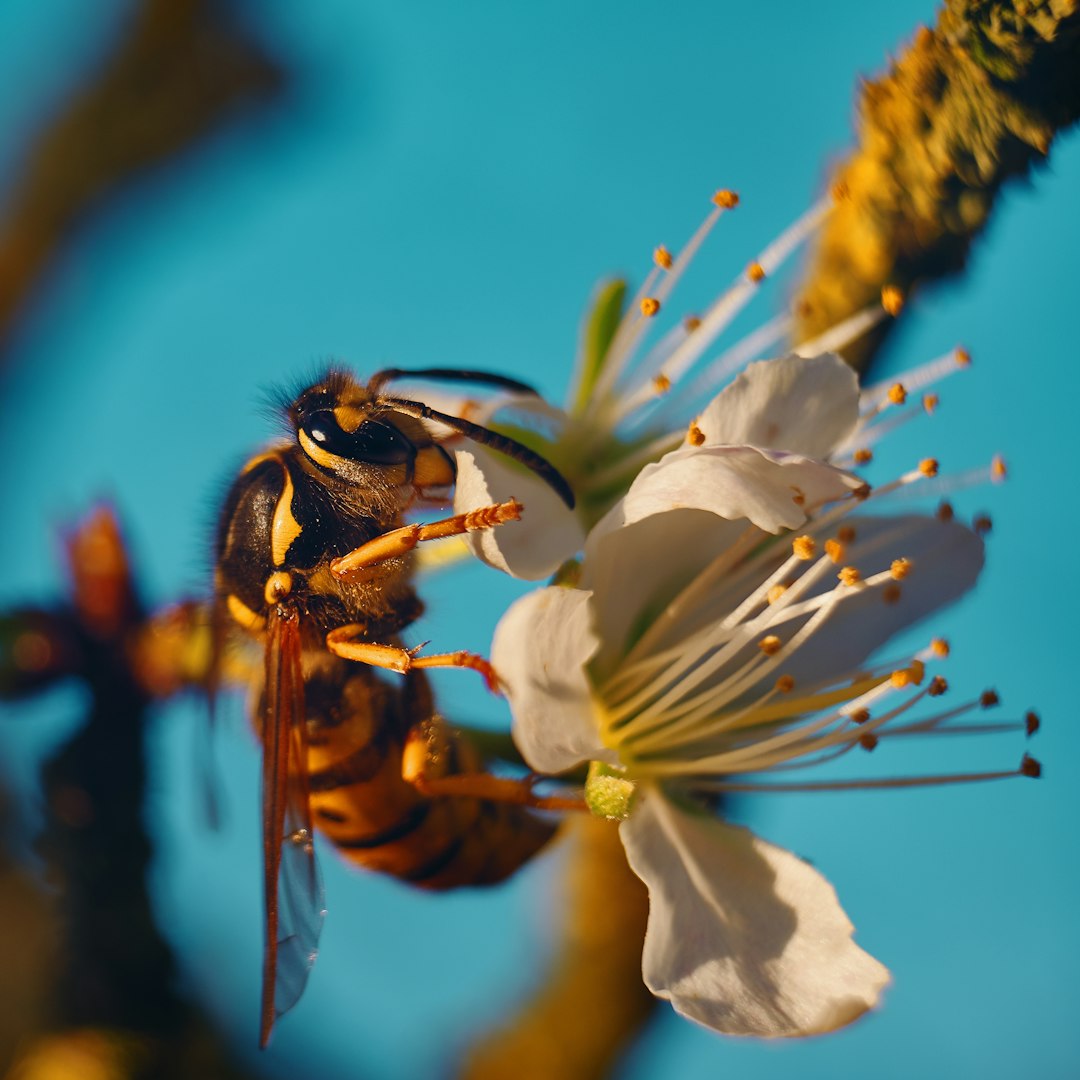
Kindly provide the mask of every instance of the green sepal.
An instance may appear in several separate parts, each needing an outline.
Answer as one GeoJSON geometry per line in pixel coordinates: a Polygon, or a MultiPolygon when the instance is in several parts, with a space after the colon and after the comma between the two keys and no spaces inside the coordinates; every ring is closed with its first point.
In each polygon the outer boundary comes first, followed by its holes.
{"type": "Polygon", "coordinates": [[[571,411],[576,414],[581,412],[588,402],[601,371],[623,313],[627,285],[624,279],[612,279],[602,284],[597,291],[583,328],[581,348],[580,375],[577,381],[577,389],[571,411]]]}

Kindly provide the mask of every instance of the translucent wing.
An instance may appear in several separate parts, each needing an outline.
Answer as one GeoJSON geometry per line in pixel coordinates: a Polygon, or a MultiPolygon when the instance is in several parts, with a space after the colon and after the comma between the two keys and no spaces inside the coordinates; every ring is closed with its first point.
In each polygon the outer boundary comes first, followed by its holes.
{"type": "Polygon", "coordinates": [[[270,610],[267,627],[266,682],[263,727],[263,834],[265,909],[266,913],[260,1043],[265,1048],[276,1018],[290,1009],[300,997],[315,959],[324,916],[323,891],[314,853],[307,775],[307,746],[298,612],[278,606],[270,610]]]}

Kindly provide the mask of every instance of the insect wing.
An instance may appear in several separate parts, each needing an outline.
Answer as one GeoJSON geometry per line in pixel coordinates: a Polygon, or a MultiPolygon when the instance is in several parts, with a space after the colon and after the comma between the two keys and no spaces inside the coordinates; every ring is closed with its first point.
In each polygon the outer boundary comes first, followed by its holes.
{"type": "Polygon", "coordinates": [[[322,885],[314,853],[307,773],[307,746],[298,613],[293,609],[273,608],[268,619],[265,708],[263,723],[263,831],[265,907],[266,915],[260,1045],[266,1045],[276,1018],[290,1009],[301,996],[315,958],[325,912],[322,885]]]}

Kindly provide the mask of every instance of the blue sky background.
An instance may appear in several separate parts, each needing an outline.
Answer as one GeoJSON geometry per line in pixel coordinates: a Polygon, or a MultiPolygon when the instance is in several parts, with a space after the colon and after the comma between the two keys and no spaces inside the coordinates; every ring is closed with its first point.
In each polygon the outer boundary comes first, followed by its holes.
{"type": "MultiPolygon", "coordinates": [[[[544,4],[248,0],[268,45],[299,73],[292,95],[274,117],[217,138],[95,220],[67,250],[20,340],[12,374],[3,385],[4,530],[0,531],[0,603],[52,596],[58,587],[56,528],[105,495],[120,507],[151,598],[161,601],[205,588],[208,526],[221,486],[269,430],[259,408],[262,391],[334,356],[365,372],[384,365],[483,367],[527,378],[560,397],[572,365],[580,316],[595,282],[609,272],[643,275],[655,243],[681,244],[720,185],[743,194],[677,296],[688,311],[699,307],[821,192],[830,168],[851,144],[856,78],[876,73],[934,8],[926,2],[735,5],[698,2],[544,4]]],[[[1052,562],[1052,540],[1077,532],[1063,457],[1078,390],[1075,297],[1080,139],[1063,137],[1033,183],[1012,185],[963,282],[919,297],[879,371],[898,371],[963,342],[976,358],[971,371],[944,384],[941,413],[906,430],[877,457],[881,479],[932,453],[959,470],[1004,453],[1012,482],[956,497],[962,511],[994,513],[988,568],[977,594],[933,623],[955,646],[947,674],[958,695],[996,685],[1010,717],[1036,705],[1046,724],[1031,749],[1045,764],[1045,780],[911,792],[776,797],[741,803],[738,816],[770,839],[809,857],[835,884],[863,945],[890,966],[896,979],[881,1010],[838,1036],[782,1045],[725,1040],[665,1012],[623,1075],[799,1077],[1074,1074],[1080,1064],[1074,973],[1080,961],[1077,763],[1080,737],[1069,665],[1074,574],[1052,562]]],[[[377,1077],[428,1076],[524,993],[549,940],[559,854],[537,862],[499,892],[432,898],[348,869],[324,852],[329,917],[310,989],[258,1061],[268,1076],[377,1077]]],[[[153,729],[154,897],[188,983],[231,1030],[239,1053],[254,1053],[260,952],[256,749],[238,701],[219,749],[225,772],[227,827],[215,836],[201,828],[192,773],[195,707],[163,707],[153,729]]],[[[113,0],[19,0],[0,10],[0,184],[26,136],[96,58],[127,4],[113,0]]],[[[482,651],[515,585],[475,567],[430,581],[423,638],[482,651]]],[[[66,690],[2,718],[3,772],[31,801],[33,764],[78,717],[78,691],[66,690]]],[[[887,747],[886,772],[1010,767],[1021,755],[1018,738],[887,747]]],[[[506,723],[504,706],[451,672],[439,684],[444,712],[463,721],[506,723]]],[[[766,290],[742,325],[763,321],[791,294],[783,279],[766,290]]]]}

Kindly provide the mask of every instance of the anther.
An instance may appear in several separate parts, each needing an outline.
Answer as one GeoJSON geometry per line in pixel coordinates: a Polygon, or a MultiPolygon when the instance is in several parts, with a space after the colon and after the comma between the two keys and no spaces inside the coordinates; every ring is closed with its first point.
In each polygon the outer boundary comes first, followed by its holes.
{"type": "Polygon", "coordinates": [[[988,689],[981,694],[979,701],[981,707],[986,708],[992,707],[997,705],[1001,702],[998,693],[992,689],[988,689]]]}
{"type": "Polygon", "coordinates": [[[661,372],[652,379],[652,385],[656,393],[662,395],[670,391],[672,384],[670,378],[661,372]]]}
{"type": "Polygon", "coordinates": [[[928,687],[928,695],[931,697],[937,697],[942,695],[947,691],[948,687],[946,679],[939,675],[932,679],[928,687]]]}
{"type": "Polygon", "coordinates": [[[747,267],[746,274],[749,281],[756,284],[761,282],[766,276],[765,270],[760,263],[754,262],[747,267]]]}
{"type": "Polygon", "coordinates": [[[948,657],[950,652],[950,647],[948,641],[942,638],[936,638],[931,641],[930,647],[935,656],[942,658],[948,657]]]}
{"type": "Polygon", "coordinates": [[[868,709],[864,708],[859,708],[853,711],[847,716],[855,723],[861,725],[868,722],[871,715],[868,709]]]}
{"type": "Polygon", "coordinates": [[[902,383],[898,382],[890,386],[887,395],[888,401],[895,405],[903,405],[907,399],[907,392],[902,383]]]}
{"type": "Polygon", "coordinates": [[[853,455],[855,463],[860,465],[867,464],[873,459],[873,454],[872,450],[866,448],[856,449],[853,455]]]}
{"type": "Polygon", "coordinates": [[[737,193],[729,189],[719,189],[712,197],[712,202],[718,207],[729,210],[735,208],[739,203],[739,197],[737,193]]]}
{"type": "Polygon", "coordinates": [[[973,520],[972,527],[976,534],[982,536],[989,534],[992,530],[992,520],[989,515],[983,514],[978,516],[973,520]]]}
{"type": "Polygon", "coordinates": [[[886,285],[881,291],[881,300],[882,306],[886,313],[893,317],[897,316],[902,309],[904,301],[903,293],[896,285],[886,285]]]}
{"type": "Polygon", "coordinates": [[[776,635],[767,635],[758,642],[759,649],[767,656],[775,655],[779,651],[782,646],[781,639],[776,635]]]}
{"type": "Polygon", "coordinates": [[[851,566],[846,566],[841,569],[837,576],[841,583],[846,586],[853,586],[859,583],[861,579],[860,571],[856,568],[851,566]]]}
{"type": "Polygon", "coordinates": [[[874,750],[878,744],[878,738],[872,731],[860,736],[858,741],[861,748],[869,752],[874,750]]]}
{"type": "Polygon", "coordinates": [[[928,415],[932,415],[936,410],[939,404],[939,396],[935,393],[928,393],[923,396],[922,403],[924,410],[928,415]]]}
{"type": "Polygon", "coordinates": [[[663,245],[659,245],[654,251],[653,258],[656,265],[662,269],[667,270],[671,268],[673,261],[670,251],[663,245]]]}
{"type": "Polygon", "coordinates": [[[687,316],[683,321],[683,328],[687,334],[694,332],[701,326],[701,318],[694,316],[687,316]]]}
{"type": "Polygon", "coordinates": [[[971,365],[972,361],[971,354],[966,348],[958,347],[954,352],[954,357],[957,364],[962,367],[967,367],[971,365]]]}
{"type": "Polygon", "coordinates": [[[890,568],[890,572],[893,579],[898,581],[903,580],[909,575],[912,567],[911,561],[906,558],[901,557],[893,561],[890,568]]]}
{"type": "Polygon", "coordinates": [[[839,564],[844,561],[844,557],[846,553],[846,546],[837,539],[829,539],[825,541],[824,547],[826,554],[834,564],[839,564]]]}
{"type": "Polygon", "coordinates": [[[909,669],[899,669],[891,673],[890,681],[893,688],[898,689],[903,689],[909,686],[913,681],[909,669]]]}
{"type": "Polygon", "coordinates": [[[794,539],[792,543],[793,554],[800,560],[807,561],[814,557],[816,546],[814,539],[808,535],[803,535],[794,539]]]}
{"type": "Polygon", "coordinates": [[[780,693],[789,693],[794,689],[795,683],[794,678],[790,675],[785,674],[780,676],[776,681],[775,686],[776,690],[780,693]]]}
{"type": "Polygon", "coordinates": [[[775,605],[787,591],[788,586],[783,584],[776,584],[769,589],[767,595],[767,601],[769,605],[775,605]]]}
{"type": "Polygon", "coordinates": [[[1019,770],[1020,775],[1031,778],[1037,778],[1041,777],[1042,771],[1041,764],[1035,759],[1028,754],[1024,754],[1019,770]]]}
{"type": "Polygon", "coordinates": [[[955,512],[951,503],[944,499],[939,505],[936,514],[938,520],[948,523],[952,521],[955,516],[955,512]]]}
{"type": "Polygon", "coordinates": [[[933,458],[924,458],[919,463],[918,468],[922,475],[928,478],[932,478],[937,476],[939,471],[939,463],[937,459],[933,458]]]}
{"type": "Polygon", "coordinates": [[[916,685],[921,685],[925,675],[925,663],[916,657],[912,662],[909,668],[909,674],[916,685]]]}
{"type": "Polygon", "coordinates": [[[846,544],[853,542],[856,536],[856,530],[851,524],[840,526],[837,533],[837,537],[840,542],[846,544]]]}
{"type": "Polygon", "coordinates": [[[897,603],[902,595],[902,591],[899,585],[895,583],[890,583],[883,588],[882,593],[882,599],[885,604],[890,605],[897,603]]]}
{"type": "Polygon", "coordinates": [[[650,319],[660,311],[660,304],[659,300],[653,297],[644,297],[640,303],[640,309],[643,316],[650,319]]]}
{"type": "Polygon", "coordinates": [[[692,446],[701,446],[705,441],[705,434],[693,421],[689,426],[686,438],[688,443],[692,446]]]}
{"type": "Polygon", "coordinates": [[[1025,715],[1025,730],[1028,737],[1032,736],[1041,728],[1041,721],[1038,715],[1033,711],[1028,711],[1025,715]]]}
{"type": "Polygon", "coordinates": [[[1007,478],[1007,467],[1002,457],[996,454],[991,463],[991,477],[994,482],[1000,482],[1007,478]]]}
{"type": "Polygon", "coordinates": [[[804,506],[806,502],[806,495],[801,489],[796,486],[792,485],[793,494],[792,499],[793,503],[798,506],[804,506]]]}

